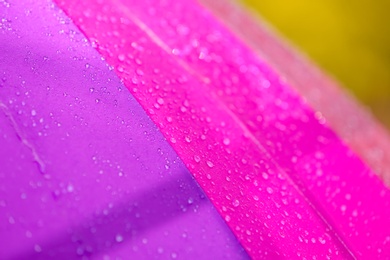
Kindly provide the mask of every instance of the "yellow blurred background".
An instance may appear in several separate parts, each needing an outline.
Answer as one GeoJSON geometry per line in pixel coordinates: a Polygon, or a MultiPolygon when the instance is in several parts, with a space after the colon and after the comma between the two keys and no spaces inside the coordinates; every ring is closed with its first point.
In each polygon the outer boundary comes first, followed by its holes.
{"type": "Polygon", "coordinates": [[[390,129],[390,0],[363,0],[355,1],[321,0],[312,1],[306,0],[241,0],[248,6],[258,12],[283,34],[310,57],[321,67],[337,79],[359,99],[370,107],[372,111],[382,123],[390,129]]]}

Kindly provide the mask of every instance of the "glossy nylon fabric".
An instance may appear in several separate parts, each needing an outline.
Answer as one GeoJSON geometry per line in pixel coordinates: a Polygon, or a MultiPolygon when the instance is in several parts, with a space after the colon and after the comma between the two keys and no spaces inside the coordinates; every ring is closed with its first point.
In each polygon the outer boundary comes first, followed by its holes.
{"type": "Polygon", "coordinates": [[[368,164],[385,183],[390,187],[390,135],[364,107],[351,96],[343,90],[339,84],[314,65],[304,54],[300,53],[285,41],[281,35],[277,35],[267,23],[249,15],[235,0],[217,0],[211,1],[199,0],[243,40],[257,52],[259,56],[263,59],[296,90],[305,98],[310,106],[318,112],[317,116],[334,130],[341,139],[368,164]]]}
{"type": "Polygon", "coordinates": [[[319,257],[344,258],[363,256],[369,258],[389,255],[389,228],[385,225],[390,217],[389,204],[390,193],[377,176],[354,155],[325,124],[320,114],[315,114],[294,91],[275,74],[272,69],[239,41],[202,8],[192,1],[83,1],[62,0],[57,1],[114,68],[125,84],[157,124],[246,249],[253,258],[284,256],[288,258],[314,255],[319,257]]]}
{"type": "Polygon", "coordinates": [[[112,70],[70,20],[50,0],[22,0],[0,2],[0,142],[0,259],[73,259],[77,258],[112,259],[198,259],[206,257],[210,259],[247,259],[247,255],[223,220],[154,124],[112,70]]]}

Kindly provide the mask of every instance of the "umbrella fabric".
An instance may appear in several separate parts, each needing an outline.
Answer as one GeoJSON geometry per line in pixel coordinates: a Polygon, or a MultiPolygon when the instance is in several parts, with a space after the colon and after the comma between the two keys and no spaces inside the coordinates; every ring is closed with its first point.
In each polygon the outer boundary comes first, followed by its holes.
{"type": "MultiPolygon", "coordinates": [[[[56,82],[59,78],[66,79],[63,88],[70,87],[68,81],[82,82],[89,78],[97,87],[73,87],[72,92],[83,90],[88,97],[84,102],[79,97],[60,88],[61,98],[57,97],[59,114],[73,118],[60,123],[66,137],[54,136],[62,131],[51,132],[53,151],[48,159],[41,155],[49,149],[36,141],[47,138],[30,136],[35,123],[25,124],[37,116],[40,105],[49,111],[55,102],[45,102],[47,97],[41,94],[34,98],[37,107],[28,107],[25,100],[34,90],[20,96],[20,105],[29,109],[30,113],[21,121],[15,101],[2,102],[3,111],[20,140],[19,144],[28,149],[32,157],[40,177],[53,181],[52,174],[46,174],[50,165],[60,167],[62,161],[71,161],[55,172],[77,171],[75,182],[58,184],[66,194],[86,193],[91,196],[87,205],[79,204],[81,195],[62,200],[69,207],[78,209],[72,211],[57,202],[47,208],[53,214],[85,221],[85,214],[108,233],[106,237],[95,234],[83,239],[68,226],[69,246],[82,254],[116,253],[115,248],[121,248],[120,256],[136,252],[143,257],[157,257],[161,251],[157,244],[164,242],[176,247],[185,258],[207,257],[215,238],[203,237],[180,243],[163,237],[167,231],[152,228],[153,221],[135,212],[134,207],[163,220],[169,213],[158,215],[157,209],[165,209],[177,204],[185,213],[194,203],[194,196],[179,194],[180,189],[167,195],[165,202],[156,207],[145,193],[138,194],[144,185],[150,184],[151,173],[185,165],[205,192],[251,258],[316,256],[334,258],[363,256],[367,258],[389,256],[390,229],[383,225],[390,218],[390,192],[376,175],[328,128],[320,114],[313,112],[299,95],[264,61],[243,44],[201,6],[191,1],[113,1],[96,1],[57,1],[59,5],[88,38],[83,40],[76,28],[57,32],[63,40],[75,42],[74,37],[79,34],[81,46],[92,53],[101,66],[106,65],[92,48],[96,48],[110,67],[104,67],[113,76],[100,82],[99,74],[88,71],[98,66],[84,60],[84,54],[71,57],[80,65],[72,70],[62,67],[58,71],[67,72],[68,77],[47,72],[38,73],[56,82]],[[132,105],[132,110],[124,108],[123,114],[117,114],[120,101],[117,92],[104,89],[114,78],[121,87],[119,93],[131,92],[161,132],[149,122],[150,129],[144,130],[146,123],[138,123],[148,137],[153,130],[167,149],[171,149],[162,138],[163,134],[180,158],[171,150],[172,157],[155,143],[155,148],[137,135],[129,141],[123,141],[138,120],[133,105],[143,111],[127,93],[122,106],[132,105]],[[107,193],[108,212],[114,207],[115,223],[126,223],[125,229],[130,235],[114,234],[106,218],[87,214],[101,207],[102,199],[97,199],[91,183],[97,180],[107,193]],[[129,210],[115,210],[111,196],[132,191],[137,196],[129,210]],[[79,160],[117,170],[118,182],[111,175],[105,179],[96,178],[101,170],[79,165],[79,160]],[[164,152],[160,163],[149,155],[150,150],[164,152]],[[125,238],[140,239],[144,246],[143,250],[131,241],[125,246],[125,238]],[[137,233],[147,229],[157,232],[144,239],[137,233]],[[120,128],[114,125],[126,116],[131,121],[120,128]],[[102,157],[92,154],[88,157],[82,152],[97,153],[98,147],[105,152],[102,157]],[[70,130],[82,136],[72,143],[70,130]],[[105,140],[100,146],[94,146],[92,140],[105,140]],[[73,78],[76,71],[83,74],[79,81],[73,78]],[[97,116],[98,111],[115,118],[107,121],[107,116],[97,116]],[[129,152],[129,148],[140,149],[145,152],[129,152]],[[128,176],[128,182],[120,181],[122,176],[128,176]],[[134,218],[128,219],[128,212],[134,212],[134,218]],[[69,150],[75,151],[77,156],[69,156],[69,150]],[[191,249],[194,244],[200,245],[198,250],[191,249]],[[114,73],[118,75],[124,84],[119,82],[114,73]],[[114,163],[122,157],[123,163],[114,163]],[[120,167],[130,167],[122,172],[120,167]],[[132,170],[138,165],[140,171],[132,170]],[[89,128],[83,133],[79,130],[89,128]]],[[[217,252],[235,258],[248,257],[210,206],[208,213],[213,214],[219,237],[223,249],[217,252]]],[[[25,87],[24,73],[16,72],[25,67],[32,74],[42,66],[32,66],[37,58],[30,60],[27,56],[27,65],[16,68],[3,79],[10,86],[25,87]],[[21,81],[20,85],[11,82],[12,76],[21,81]]],[[[32,33],[36,27],[29,28],[25,23],[19,23],[27,43],[7,38],[10,48],[16,46],[18,41],[25,49],[32,41],[27,37],[53,37],[53,33],[43,34],[32,33]]],[[[36,244],[29,246],[41,253],[60,254],[65,243],[60,239],[49,244],[47,251],[36,244]]],[[[26,189],[26,184],[10,189],[16,180],[4,173],[4,180],[11,182],[2,189],[7,193],[26,189]]],[[[19,20],[11,14],[8,35],[12,35],[19,20]]],[[[27,210],[4,200],[3,205],[19,210],[19,217],[27,210]]],[[[25,9],[16,5],[14,10],[28,17],[36,13],[25,9]]],[[[183,229],[176,217],[168,223],[180,233],[183,229]]],[[[84,222],[77,228],[82,235],[88,234],[90,226],[84,222]]],[[[153,186],[149,191],[151,198],[158,198],[160,188],[153,186]]],[[[63,26],[74,26],[64,16],[57,22],[63,26]]],[[[16,57],[15,51],[7,56],[7,67],[16,57]]],[[[168,247],[170,257],[177,258],[180,254],[168,247]]],[[[197,218],[200,225],[210,227],[200,217],[181,213],[197,218]]],[[[49,46],[48,51],[56,52],[57,58],[65,55],[49,46]]],[[[46,28],[45,15],[39,15],[43,21],[40,28],[46,28]]],[[[48,213],[34,211],[38,219],[48,213]]],[[[64,43],[64,48],[70,52],[76,49],[64,43]]],[[[23,231],[31,225],[17,224],[23,231]]],[[[209,203],[197,188],[203,203],[209,203]]],[[[66,228],[67,224],[58,223],[57,229],[66,228]]],[[[27,199],[28,192],[24,192],[20,199],[27,199]]],[[[37,38],[37,46],[42,48],[42,41],[37,38]]],[[[145,139],[154,142],[157,138],[153,136],[145,139]]],[[[4,198],[18,198],[8,193],[4,198]]],[[[46,10],[44,3],[36,9],[46,10]]],[[[49,118],[57,123],[54,113],[49,118]]],[[[13,167],[18,167],[16,163],[8,162],[13,167]]],[[[41,232],[49,231],[39,226],[41,232]]],[[[51,241],[47,234],[41,236],[51,241]]],[[[37,207],[38,202],[28,204],[37,207]]],[[[54,227],[51,233],[58,235],[54,227]]]]}
{"type": "Polygon", "coordinates": [[[215,259],[246,259],[247,255],[208,199],[154,124],[111,69],[67,17],[51,1],[12,1],[7,8],[2,2],[1,13],[4,18],[0,32],[0,145],[0,259],[73,259],[77,257],[144,259],[162,258],[199,259],[207,252],[209,257],[215,259]]]}
{"type": "Polygon", "coordinates": [[[336,81],[327,76],[302,54],[293,49],[281,36],[275,34],[265,21],[258,21],[249,15],[233,1],[226,0],[200,1],[205,5],[216,15],[248,44],[290,84],[318,113],[317,115],[333,129],[351,148],[355,152],[384,180],[386,184],[390,186],[390,137],[386,130],[374,119],[372,115],[353,99],[349,94],[344,92],[336,81]]]}
{"type": "Polygon", "coordinates": [[[88,0],[83,6],[73,1],[60,1],[62,7],[88,37],[117,72],[129,89],[157,124],[220,212],[248,252],[255,258],[270,252],[276,252],[286,257],[292,257],[296,253],[324,255],[357,255],[374,256],[383,251],[388,240],[389,230],[383,229],[383,224],[389,216],[389,191],[382,183],[342,142],[287,84],[280,80],[270,67],[256,56],[202,8],[192,1],[181,2],[167,1],[110,1],[103,3],[88,0]],[[360,237],[362,233],[370,236],[377,246],[369,244],[360,237]],[[261,234],[267,234],[271,237],[265,243],[261,234]],[[153,73],[156,63],[164,67],[153,73]],[[303,243],[295,250],[300,240],[313,243],[303,243]],[[136,58],[142,60],[144,64],[137,64],[136,58]],[[281,204],[285,213],[279,215],[281,204]],[[262,223],[266,227],[261,227],[252,223],[262,223]],[[153,75],[147,82],[145,75],[153,75]],[[300,237],[307,232],[309,237],[300,237]],[[367,218],[377,219],[367,222],[367,218]]]}

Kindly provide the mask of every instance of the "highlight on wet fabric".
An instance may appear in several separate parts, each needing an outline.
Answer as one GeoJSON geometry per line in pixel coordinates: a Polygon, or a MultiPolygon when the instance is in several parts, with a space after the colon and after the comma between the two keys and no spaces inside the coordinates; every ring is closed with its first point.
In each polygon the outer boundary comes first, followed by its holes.
{"type": "MultiPolygon", "coordinates": [[[[328,124],[319,108],[306,101],[301,89],[309,88],[302,77],[293,75],[295,59],[283,59],[284,55],[298,55],[287,47],[274,50],[258,44],[258,38],[243,33],[240,39],[227,28],[235,28],[237,22],[212,4],[206,8],[193,1],[121,0],[53,1],[4,2],[0,46],[4,51],[0,58],[1,78],[0,106],[2,113],[1,137],[5,145],[1,148],[0,191],[1,222],[0,237],[6,249],[0,251],[0,256],[7,258],[57,257],[74,258],[198,259],[203,258],[229,259],[296,258],[385,258],[390,256],[390,227],[386,224],[390,216],[390,191],[375,173],[377,168],[362,161],[341,139],[337,119],[328,124]],[[256,47],[256,51],[247,47],[245,41],[256,47]]],[[[323,84],[312,65],[302,62],[312,82],[319,82],[327,101],[333,97],[348,104],[348,98],[337,92],[331,92],[326,77],[323,84]]],[[[279,40],[266,31],[262,38],[278,44],[279,40]]],[[[355,105],[341,105],[351,113],[361,113],[355,105]]],[[[375,138],[387,140],[383,131],[375,138]]],[[[258,30],[249,19],[247,24],[258,30]]],[[[360,136],[366,136],[369,131],[362,131],[360,136]]],[[[371,131],[382,129],[374,125],[371,131]]],[[[354,149],[355,139],[349,144],[354,149]]],[[[368,142],[359,147],[368,147],[368,142]]]]}
{"type": "Polygon", "coordinates": [[[294,89],[298,91],[317,112],[317,116],[334,130],[351,148],[355,152],[381,177],[388,186],[390,185],[390,137],[388,133],[362,105],[358,104],[354,98],[344,91],[335,80],[326,75],[302,54],[295,50],[263,20],[250,15],[233,0],[207,1],[199,1],[208,8],[244,41],[254,49],[262,59],[266,60],[294,89]]]}

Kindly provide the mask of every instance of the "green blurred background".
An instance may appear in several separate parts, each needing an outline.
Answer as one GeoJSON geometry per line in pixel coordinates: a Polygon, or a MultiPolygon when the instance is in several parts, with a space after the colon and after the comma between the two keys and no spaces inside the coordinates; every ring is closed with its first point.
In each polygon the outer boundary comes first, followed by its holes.
{"type": "Polygon", "coordinates": [[[332,75],[353,92],[356,97],[369,106],[378,119],[390,129],[390,0],[378,0],[374,1],[364,0],[354,1],[320,0],[313,1],[307,0],[241,0],[248,6],[258,12],[272,24],[285,36],[308,55],[330,74],[332,75]]]}

